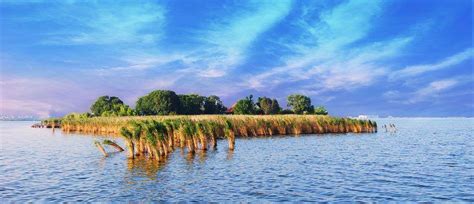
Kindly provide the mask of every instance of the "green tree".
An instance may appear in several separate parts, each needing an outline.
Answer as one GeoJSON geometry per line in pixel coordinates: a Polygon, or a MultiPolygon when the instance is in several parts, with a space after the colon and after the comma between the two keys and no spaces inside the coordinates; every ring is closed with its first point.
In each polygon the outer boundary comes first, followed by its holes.
{"type": "Polygon", "coordinates": [[[180,105],[180,101],[178,97],[175,92],[167,90],[156,90],[143,97],[139,98],[136,105],[136,110],[137,114],[142,115],[166,115],[179,113],[178,112],[180,105]]]}
{"type": "Polygon", "coordinates": [[[90,108],[91,112],[96,116],[101,116],[102,114],[103,113],[107,111],[112,112],[118,112],[119,110],[119,106],[117,105],[123,105],[123,101],[118,98],[119,97],[111,96],[112,97],[106,96],[101,96],[94,102],[90,108]]]}
{"type": "Polygon", "coordinates": [[[297,94],[293,94],[293,95],[288,96],[287,101],[287,106],[292,108],[293,112],[297,114],[301,114],[310,112],[314,109],[313,108],[311,105],[311,100],[309,97],[302,95],[297,94]]]}
{"type": "Polygon", "coordinates": [[[107,117],[110,116],[132,116],[136,115],[136,111],[131,108],[127,105],[123,104],[118,104],[113,106],[115,111],[106,111],[101,114],[101,116],[107,117]]]}
{"type": "Polygon", "coordinates": [[[324,106],[317,106],[319,107],[314,108],[314,114],[319,115],[328,115],[328,112],[324,106]]]}
{"type": "Polygon", "coordinates": [[[223,114],[227,109],[223,104],[219,97],[214,95],[212,95],[208,97],[205,97],[204,104],[204,108],[203,113],[206,114],[223,114]]]}
{"type": "Polygon", "coordinates": [[[281,110],[281,109],[277,100],[276,99],[272,99],[265,97],[259,97],[258,100],[257,105],[262,112],[266,115],[272,114],[276,114],[280,112],[281,110]]]}
{"type": "Polygon", "coordinates": [[[253,96],[251,95],[243,99],[239,100],[234,107],[233,112],[234,110],[234,114],[255,114],[257,110],[256,109],[255,104],[253,101],[253,96]]]}
{"type": "Polygon", "coordinates": [[[187,95],[180,95],[178,96],[180,101],[180,107],[178,111],[179,114],[192,115],[198,114],[202,114],[204,111],[204,105],[205,97],[195,94],[191,94],[187,95]]]}

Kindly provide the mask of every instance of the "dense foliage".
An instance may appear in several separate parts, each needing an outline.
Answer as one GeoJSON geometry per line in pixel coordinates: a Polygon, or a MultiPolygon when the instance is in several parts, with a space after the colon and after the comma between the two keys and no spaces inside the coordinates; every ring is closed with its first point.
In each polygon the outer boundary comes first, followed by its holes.
{"type": "Polygon", "coordinates": [[[263,114],[267,115],[274,114],[278,114],[281,110],[281,109],[277,100],[276,99],[272,99],[265,97],[259,97],[258,100],[257,105],[263,114]]]}
{"type": "Polygon", "coordinates": [[[292,108],[292,111],[297,114],[304,114],[309,113],[313,111],[313,107],[311,104],[311,99],[307,96],[297,94],[293,94],[293,95],[288,96],[287,101],[287,106],[292,108]]]}
{"type": "Polygon", "coordinates": [[[317,115],[328,115],[328,112],[324,106],[319,106],[315,108],[314,107],[314,111],[313,113],[317,115]]]}
{"type": "Polygon", "coordinates": [[[91,107],[91,113],[82,113],[84,114],[72,113],[65,116],[64,119],[77,119],[86,118],[94,116],[124,116],[147,115],[177,115],[221,114],[228,113],[233,114],[248,115],[263,114],[267,115],[278,114],[306,114],[327,115],[328,111],[322,105],[315,108],[311,104],[311,99],[307,96],[296,94],[288,96],[287,101],[287,106],[291,108],[282,110],[277,100],[265,97],[259,97],[255,103],[252,95],[237,101],[228,112],[218,96],[212,95],[207,97],[196,94],[186,94],[178,95],[174,92],[169,90],[156,90],[138,99],[134,110],[117,97],[113,96],[102,96],[97,99],[91,107]]]}
{"type": "Polygon", "coordinates": [[[187,115],[191,115],[202,114],[204,111],[204,105],[205,97],[195,94],[191,94],[187,95],[179,95],[180,106],[178,112],[180,114],[187,115]]]}
{"type": "Polygon", "coordinates": [[[104,117],[111,116],[132,116],[136,115],[136,114],[135,110],[131,108],[127,105],[123,104],[119,105],[115,105],[117,106],[113,109],[119,111],[107,111],[103,112],[101,116],[106,116],[104,117]]]}
{"type": "Polygon", "coordinates": [[[87,112],[85,113],[78,113],[72,112],[74,113],[69,113],[68,115],[64,116],[64,119],[83,119],[92,117],[92,114],[87,112]]]}
{"type": "Polygon", "coordinates": [[[257,111],[255,103],[253,101],[253,96],[251,95],[247,97],[238,101],[237,102],[233,108],[234,114],[255,114],[257,111]]]}
{"type": "Polygon", "coordinates": [[[115,113],[120,111],[120,108],[124,105],[123,101],[118,98],[119,97],[111,96],[101,96],[94,102],[90,109],[92,113],[96,116],[100,116],[105,112],[115,113]]]}
{"type": "Polygon", "coordinates": [[[203,113],[206,114],[223,114],[227,109],[223,104],[223,103],[218,96],[212,95],[208,97],[205,97],[204,102],[204,108],[203,113]]]}
{"type": "Polygon", "coordinates": [[[139,98],[136,105],[136,110],[139,115],[165,115],[174,114],[178,113],[180,106],[180,100],[178,96],[175,92],[167,90],[156,90],[143,97],[139,98]]]}

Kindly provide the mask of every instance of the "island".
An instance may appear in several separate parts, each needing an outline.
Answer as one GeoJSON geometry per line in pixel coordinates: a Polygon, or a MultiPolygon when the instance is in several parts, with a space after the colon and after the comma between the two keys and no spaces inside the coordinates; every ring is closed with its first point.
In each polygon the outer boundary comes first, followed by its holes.
{"type": "MultiPolygon", "coordinates": [[[[157,160],[161,160],[177,148],[186,148],[189,154],[198,151],[206,151],[211,148],[216,148],[218,139],[228,139],[228,150],[235,149],[235,137],[258,137],[282,135],[318,134],[335,133],[377,133],[377,125],[375,121],[363,119],[344,118],[329,116],[327,110],[322,106],[314,107],[309,97],[295,93],[287,97],[288,109],[282,109],[277,100],[264,97],[259,97],[255,102],[252,95],[238,101],[229,108],[225,107],[218,96],[201,96],[196,94],[178,95],[173,91],[167,90],[156,90],[138,99],[134,110],[120,99],[114,96],[100,96],[91,106],[91,111],[86,113],[72,113],[60,118],[45,119],[34,127],[60,128],[65,132],[74,132],[120,136],[125,139],[129,158],[143,157],[157,160]]],[[[107,140],[107,144],[115,144],[107,140]]]]}

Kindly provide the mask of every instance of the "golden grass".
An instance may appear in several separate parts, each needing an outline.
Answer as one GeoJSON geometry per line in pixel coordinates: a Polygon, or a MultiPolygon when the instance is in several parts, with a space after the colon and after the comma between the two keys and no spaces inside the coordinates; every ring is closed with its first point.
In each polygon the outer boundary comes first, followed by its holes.
{"type": "Polygon", "coordinates": [[[209,148],[215,148],[217,144],[217,139],[228,139],[230,151],[234,149],[235,143],[235,137],[251,137],[281,135],[316,134],[331,133],[369,133],[377,131],[377,124],[369,120],[360,120],[345,118],[339,118],[327,116],[308,115],[203,115],[185,116],[144,116],[122,117],[98,117],[77,119],[62,119],[61,128],[67,132],[75,131],[96,134],[110,134],[123,136],[126,140],[130,158],[142,156],[159,160],[167,156],[175,147],[187,148],[188,152],[193,153],[198,150],[205,151],[209,148]]]}

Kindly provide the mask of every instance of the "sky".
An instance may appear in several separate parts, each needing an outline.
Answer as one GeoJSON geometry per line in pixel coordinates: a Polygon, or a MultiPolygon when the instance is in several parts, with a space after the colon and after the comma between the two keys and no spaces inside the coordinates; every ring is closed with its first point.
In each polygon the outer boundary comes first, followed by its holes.
{"type": "Polygon", "coordinates": [[[474,116],[474,89],[473,6],[471,0],[379,0],[292,1],[288,0],[225,1],[221,0],[191,1],[174,0],[154,1],[82,1],[0,0],[0,114],[13,116],[28,115],[42,118],[63,115],[69,112],[86,112],[97,97],[104,95],[117,96],[133,107],[138,98],[156,89],[173,90],[179,94],[218,95],[228,107],[239,99],[249,95],[275,98],[286,108],[286,97],[291,94],[303,94],[311,97],[314,106],[324,105],[332,115],[343,116],[372,115],[410,117],[474,116]]]}

